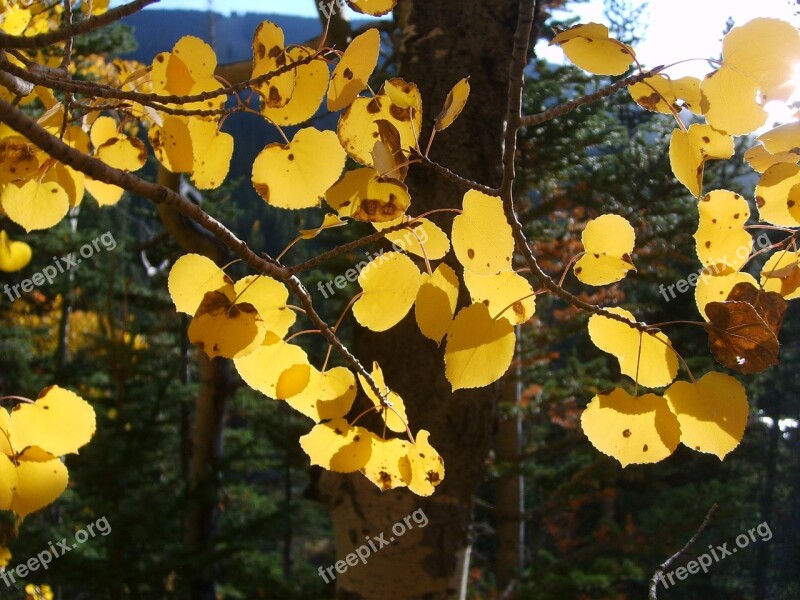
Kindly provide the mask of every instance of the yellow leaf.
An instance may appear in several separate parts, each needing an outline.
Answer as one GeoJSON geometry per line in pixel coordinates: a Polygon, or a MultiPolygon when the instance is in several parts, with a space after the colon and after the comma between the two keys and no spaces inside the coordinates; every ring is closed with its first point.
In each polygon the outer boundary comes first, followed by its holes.
{"type": "Polygon", "coordinates": [[[415,264],[405,255],[395,252],[389,252],[379,256],[370,262],[359,274],[358,281],[364,292],[353,306],[353,315],[362,326],[375,331],[386,331],[401,321],[409,311],[415,300],[421,281],[421,274],[415,264]]]}
{"type": "Polygon", "coordinates": [[[761,142],[766,150],[771,154],[791,153],[795,156],[795,160],[800,159],[800,121],[794,121],[774,128],[760,135],[757,140],[761,142]]]}
{"type": "Polygon", "coordinates": [[[766,18],[756,18],[739,27],[734,27],[723,39],[722,55],[723,63],[719,69],[706,76],[701,85],[703,111],[709,126],[732,135],[741,135],[749,133],[764,125],[768,116],[762,105],[773,100],[787,101],[795,89],[794,69],[800,60],[800,34],[794,26],[778,19],[766,18]]]}
{"type": "Polygon", "coordinates": [[[415,317],[418,325],[423,335],[439,344],[449,328],[454,316],[457,302],[459,285],[458,277],[453,269],[442,262],[437,268],[432,276],[424,273],[415,303],[415,317]]]}
{"type": "Polygon", "coordinates": [[[464,196],[462,213],[454,218],[451,237],[454,251],[458,260],[464,267],[477,273],[487,275],[511,270],[511,259],[514,248],[514,242],[511,228],[506,219],[500,198],[487,195],[471,189],[464,196]]]}
{"type": "Polygon", "coordinates": [[[332,75],[329,89],[327,102],[328,110],[332,112],[340,110],[349,106],[366,86],[369,78],[376,66],[380,48],[380,34],[377,29],[372,28],[353,39],[340,59],[332,75]]]}
{"type": "Polygon", "coordinates": [[[634,61],[635,53],[631,47],[608,36],[609,32],[605,25],[593,23],[577,25],[559,33],[550,41],[550,45],[558,44],[572,63],[588,72],[600,75],[619,75],[627,71],[630,64],[634,61]]]}
{"type": "Polygon", "coordinates": [[[385,82],[384,89],[394,106],[404,110],[411,109],[415,111],[421,110],[421,99],[417,84],[407,82],[401,78],[394,78],[385,82]]]}
{"type": "Polygon", "coordinates": [[[179,258],[172,267],[168,279],[168,289],[178,312],[194,315],[198,309],[206,292],[225,288],[233,283],[217,265],[210,259],[204,256],[196,254],[187,254],[179,258]]]}
{"type": "MultiPolygon", "coordinates": [[[[288,397],[293,390],[291,386],[287,386],[287,381],[281,381],[282,375],[297,365],[305,365],[308,369],[310,381],[310,367],[306,353],[298,346],[284,342],[272,334],[268,333],[264,343],[249,355],[235,358],[234,364],[238,372],[247,385],[273,399],[277,399],[281,396],[288,397]],[[280,394],[278,390],[281,383],[290,390],[280,394]]],[[[302,372],[300,376],[302,381],[302,372]]]]}
{"type": "Polygon", "coordinates": [[[61,186],[54,182],[40,183],[35,180],[29,180],[21,188],[14,184],[9,184],[5,186],[0,197],[0,202],[8,218],[24,228],[27,232],[51,228],[60,222],[66,215],[69,209],[69,198],[66,192],[61,186]]]}
{"type": "Polygon", "coordinates": [[[42,183],[48,183],[52,182],[56,183],[64,189],[67,194],[69,201],[69,206],[73,208],[80,205],[85,191],[85,176],[82,172],[77,171],[62,163],[55,163],[47,172],[41,180],[42,183]]]}
{"type": "MultiPolygon", "coordinates": [[[[254,34],[252,45],[253,49],[253,64],[252,79],[267,74],[287,65],[289,60],[284,47],[284,33],[280,27],[269,21],[263,21],[257,28],[254,34]]],[[[273,77],[253,88],[260,94],[263,106],[274,108],[284,107],[291,99],[294,91],[297,74],[293,71],[288,71],[280,75],[273,77]]]]}
{"type": "MultiPolygon", "coordinates": [[[[262,102],[261,113],[273,123],[279,126],[288,126],[300,124],[312,118],[317,111],[328,89],[329,77],[329,70],[327,64],[322,60],[314,60],[309,63],[298,66],[295,70],[296,74],[295,86],[290,101],[281,107],[271,107],[262,102]]],[[[312,49],[304,47],[293,47],[286,52],[287,59],[293,63],[313,53],[312,49]]]]}
{"type": "Polygon", "coordinates": [[[191,176],[192,183],[200,190],[217,189],[224,181],[228,173],[234,147],[234,138],[230,134],[219,131],[215,122],[198,119],[191,119],[188,124],[188,130],[191,140],[191,155],[192,159],[191,176]]]}
{"type": "Polygon", "coordinates": [[[122,197],[125,190],[118,186],[93,179],[87,176],[85,180],[85,185],[86,189],[95,199],[100,206],[108,206],[115,205],[122,197]]]}
{"type": "Polygon", "coordinates": [[[704,269],[697,282],[695,293],[695,300],[699,311],[704,320],[710,321],[705,312],[706,305],[711,302],[721,302],[726,300],[730,292],[736,284],[743,282],[750,283],[757,287],[756,281],[750,274],[743,272],[726,272],[713,267],[704,269]]]}
{"type": "Polygon", "coordinates": [[[665,75],[656,74],[628,87],[631,97],[641,106],[647,110],[664,114],[679,113],[684,107],[695,114],[701,114],[700,80],[693,77],[685,77],[678,79],[671,79],[665,75]]]}
{"type": "Polygon", "coordinates": [[[206,293],[188,329],[189,340],[203,350],[209,358],[223,357],[228,358],[242,357],[255,351],[265,339],[267,330],[258,312],[250,303],[233,303],[227,295],[218,291],[211,291],[206,293]]]}
{"type": "Polygon", "coordinates": [[[234,287],[238,303],[244,302],[253,305],[260,315],[267,330],[273,333],[279,338],[283,338],[296,320],[295,312],[287,307],[289,293],[288,289],[284,284],[266,276],[248,276],[236,282],[234,287]]]}
{"type": "MultiPolygon", "coordinates": [[[[388,233],[385,237],[397,251],[404,251],[420,257],[426,257],[430,260],[438,260],[444,257],[450,249],[450,243],[445,232],[425,217],[413,219],[415,223],[415,227],[388,233]]],[[[382,223],[374,222],[373,226],[379,231],[397,225],[401,222],[408,222],[412,220],[407,214],[400,218],[382,223]]]]}
{"type": "Polygon", "coordinates": [[[396,392],[390,390],[386,384],[381,368],[377,362],[373,362],[373,366],[371,374],[373,380],[381,392],[387,399],[392,408],[384,407],[380,397],[375,392],[364,377],[359,373],[358,378],[363,390],[381,415],[388,429],[395,432],[401,433],[406,431],[408,422],[404,401],[396,392]]]}
{"type": "Polygon", "coordinates": [[[315,238],[326,229],[337,227],[344,225],[346,225],[346,221],[342,219],[337,215],[332,213],[325,214],[322,224],[318,227],[313,229],[306,229],[300,230],[300,238],[307,240],[315,238]]]}
{"type": "Polygon", "coordinates": [[[800,223],[800,213],[798,207],[798,203],[790,198],[793,189],[800,185],[800,165],[787,163],[780,163],[769,167],[762,175],[755,189],[755,197],[759,212],[760,221],[765,221],[774,225],[789,227],[797,227],[800,223]]]}
{"type": "Polygon", "coordinates": [[[487,306],[482,303],[476,303],[462,309],[453,321],[448,331],[445,352],[445,374],[454,391],[459,389],[483,387],[498,380],[508,369],[513,358],[516,340],[514,328],[508,320],[503,318],[492,319],[487,306]]]}
{"type": "MultiPolygon", "coordinates": [[[[613,355],[619,360],[621,372],[637,381],[640,385],[648,387],[662,387],[672,382],[677,374],[678,360],[669,340],[664,333],[643,333],[625,324],[601,315],[592,315],[589,320],[588,327],[591,340],[598,348],[613,355]]],[[[621,316],[633,323],[635,319],[629,311],[618,307],[609,307],[607,311],[621,316]]]]}
{"type": "Polygon", "coordinates": [[[727,190],[714,190],[703,196],[699,204],[699,224],[695,236],[697,253],[703,266],[725,265],[736,271],[740,270],[747,260],[752,249],[752,236],[743,228],[750,216],[749,206],[746,200],[738,194],[727,190]]]}
{"type": "Polygon", "coordinates": [[[19,404],[11,414],[14,430],[12,441],[15,451],[22,452],[26,447],[35,446],[54,456],[59,456],[70,453],[77,453],[80,448],[89,442],[95,432],[96,426],[95,412],[91,406],[77,394],[57,386],[44,389],[34,404],[19,404]]]}
{"type": "Polygon", "coordinates": [[[679,129],[675,129],[671,138],[669,151],[672,170],[677,179],[697,198],[701,196],[704,165],[708,159],[726,159],[731,157],[734,152],[733,138],[714,130],[708,125],[694,124],[689,127],[688,132],[684,132],[679,129]]]}
{"type": "MultiPolygon", "coordinates": [[[[396,3],[396,0],[347,0],[347,2],[350,6],[354,10],[360,13],[367,14],[373,16],[382,16],[389,13],[394,7],[396,3]]],[[[323,0],[324,2],[329,3],[328,0],[323,0]]]]}
{"type": "Polygon", "coordinates": [[[325,423],[316,425],[310,432],[300,438],[301,446],[311,460],[311,465],[319,465],[326,469],[337,472],[346,473],[358,471],[366,465],[371,455],[371,435],[369,431],[361,427],[351,427],[345,419],[337,418],[325,423]]]}
{"type": "Polygon", "coordinates": [[[470,91],[469,76],[457,82],[448,94],[445,101],[443,109],[437,117],[434,126],[435,131],[441,131],[450,126],[461,113],[468,99],[470,91]]]}
{"type": "Polygon", "coordinates": [[[606,214],[588,222],[582,234],[582,241],[585,251],[584,255],[576,262],[573,269],[576,276],[582,283],[597,286],[606,285],[623,279],[630,270],[636,270],[631,258],[635,240],[635,231],[625,218],[614,214],[606,214]]]}
{"type": "Polygon", "coordinates": [[[800,158],[800,154],[796,154],[791,152],[772,154],[771,155],[761,143],[748,149],[744,154],[744,158],[753,169],[760,173],[764,173],[767,169],[773,165],[781,163],[797,163],[800,158]]]}
{"type": "Polygon", "coordinates": [[[14,512],[21,518],[39,510],[50,504],[60,496],[66,488],[68,481],[68,472],[61,460],[55,459],[45,462],[33,462],[23,461],[16,465],[17,482],[10,508],[14,512]]]}
{"type": "Polygon", "coordinates": [[[19,241],[11,241],[4,230],[0,230],[0,271],[7,272],[13,272],[21,270],[29,264],[32,257],[32,249],[27,243],[19,241]]]}
{"type": "Polygon", "coordinates": [[[406,441],[398,438],[388,439],[383,439],[371,433],[371,456],[361,471],[364,475],[382,491],[407,486],[412,478],[411,464],[408,456],[411,445],[406,441]]]}
{"type": "Polygon", "coordinates": [[[682,443],[696,451],[714,454],[721,460],[738,445],[743,436],[749,413],[749,407],[745,390],[736,379],[723,373],[709,372],[695,383],[680,381],[674,383],[665,391],[664,396],[668,403],[671,411],[676,415],[680,425],[682,443]]]}
{"type": "Polygon", "coordinates": [[[108,141],[118,137],[118,125],[114,118],[107,116],[99,116],[92,125],[90,132],[90,140],[93,147],[98,148],[108,141]]]}
{"type": "Polygon", "coordinates": [[[96,149],[96,157],[111,167],[125,171],[135,171],[144,166],[147,158],[147,152],[144,144],[139,139],[123,136],[110,139],[96,149]]]}
{"type": "Polygon", "coordinates": [[[171,116],[165,116],[161,126],[153,125],[147,134],[157,159],[169,171],[175,173],[191,172],[193,167],[192,152],[192,141],[187,124],[182,118],[171,116]]]}
{"type": "MultiPolygon", "coordinates": [[[[374,166],[372,152],[376,141],[379,137],[378,121],[387,119],[397,130],[400,137],[400,146],[403,151],[416,147],[422,121],[422,110],[413,110],[409,108],[401,108],[391,101],[385,87],[373,98],[357,98],[346,110],[339,119],[337,133],[341,145],[352,158],[366,166],[374,166]]],[[[421,106],[421,100],[415,87],[410,92],[416,94],[416,102],[421,106]]]]}
{"type": "Polygon", "coordinates": [[[507,271],[490,275],[480,275],[465,269],[464,274],[464,282],[470,293],[472,302],[485,304],[494,318],[504,318],[514,325],[522,324],[528,321],[533,315],[535,311],[535,296],[531,285],[524,277],[512,271],[507,271]]]}
{"type": "Polygon", "coordinates": [[[329,188],[325,194],[326,202],[338,212],[341,217],[370,222],[387,222],[399,219],[410,205],[410,196],[405,185],[398,180],[379,176],[373,168],[361,168],[346,173],[342,178],[329,188]]]}
{"type": "Polygon", "coordinates": [[[311,366],[307,386],[298,393],[286,397],[287,404],[296,410],[318,423],[324,420],[334,419],[344,417],[350,409],[357,394],[355,378],[350,370],[344,367],[338,367],[325,372],[321,372],[311,366]]]}
{"type": "Polygon", "coordinates": [[[276,143],[266,146],[254,161],[252,172],[252,181],[256,190],[270,205],[282,208],[293,209],[309,208],[318,206],[327,189],[337,180],[344,167],[346,156],[337,141],[335,134],[329,131],[320,131],[314,128],[305,128],[296,133],[291,143],[285,145],[276,143]]]}
{"type": "Polygon", "coordinates": [[[582,414],[581,421],[582,428],[592,445],[601,452],[618,460],[623,467],[633,464],[656,463],[671,455],[675,450],[680,440],[681,430],[677,417],[671,412],[667,402],[663,397],[651,393],[635,398],[622,389],[616,388],[609,393],[596,395],[582,414]]]}
{"type": "Polygon", "coordinates": [[[415,444],[411,445],[408,454],[412,475],[411,480],[408,484],[409,490],[420,496],[430,496],[436,488],[444,480],[444,463],[442,458],[429,442],[429,432],[421,429],[416,436],[415,444]]]}
{"type": "MultiPolygon", "coordinates": [[[[776,251],[766,262],[761,270],[760,279],[761,285],[766,292],[775,292],[779,293],[787,300],[795,299],[800,297],[800,286],[789,292],[784,292],[782,279],[774,276],[784,269],[796,269],[800,268],[800,252],[784,251],[776,251]]],[[[754,280],[752,285],[756,285],[754,280]]]]}
{"type": "Polygon", "coordinates": [[[0,29],[9,35],[20,35],[24,32],[31,20],[32,16],[31,10],[27,8],[12,5],[10,6],[4,5],[5,13],[0,13],[3,17],[0,21],[0,29]]]}
{"type": "Polygon", "coordinates": [[[0,140],[0,184],[8,183],[12,181],[27,180],[35,175],[39,167],[39,161],[37,157],[38,149],[24,138],[15,135],[0,140]]]}

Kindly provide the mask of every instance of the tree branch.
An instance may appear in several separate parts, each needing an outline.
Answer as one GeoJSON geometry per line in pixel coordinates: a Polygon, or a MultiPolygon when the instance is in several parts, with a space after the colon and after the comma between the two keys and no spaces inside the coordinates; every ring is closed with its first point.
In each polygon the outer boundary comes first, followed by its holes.
{"type": "Polygon", "coordinates": [[[63,27],[57,30],[32,36],[16,36],[0,32],[0,48],[33,49],[41,48],[67,40],[77,35],[87,33],[111,24],[127,16],[134,14],[149,5],[157,2],[160,0],[136,0],[108,11],[101,15],[91,17],[83,21],[63,27]]]}
{"type": "Polygon", "coordinates": [[[657,600],[657,585],[659,578],[667,568],[668,568],[679,558],[694,544],[696,540],[705,529],[709,523],[711,518],[717,509],[719,504],[714,503],[707,513],[701,524],[689,541],[677,552],[669,558],[657,568],[653,576],[650,581],[649,593],[648,600],[657,600]]]}

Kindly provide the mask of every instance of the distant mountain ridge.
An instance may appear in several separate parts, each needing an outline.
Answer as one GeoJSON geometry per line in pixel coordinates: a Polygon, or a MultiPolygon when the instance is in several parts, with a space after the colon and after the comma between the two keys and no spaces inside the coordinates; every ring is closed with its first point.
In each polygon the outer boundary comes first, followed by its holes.
{"type": "Polygon", "coordinates": [[[280,26],[284,31],[287,43],[302,43],[321,33],[321,26],[318,19],[283,15],[251,13],[233,14],[226,16],[218,13],[186,10],[143,10],[122,20],[124,24],[132,26],[139,45],[137,51],[123,56],[149,64],[159,52],[169,51],[180,38],[186,35],[192,35],[212,43],[220,64],[242,61],[252,57],[252,36],[257,26],[264,20],[269,20],[280,26]]]}

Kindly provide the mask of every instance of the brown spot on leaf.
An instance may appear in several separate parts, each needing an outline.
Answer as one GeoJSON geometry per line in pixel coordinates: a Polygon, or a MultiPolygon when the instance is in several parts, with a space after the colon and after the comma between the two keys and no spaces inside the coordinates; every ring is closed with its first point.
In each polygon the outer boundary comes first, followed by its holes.
{"type": "Polygon", "coordinates": [[[647,444],[644,444],[642,448],[643,453],[644,452],[647,452],[649,448],[647,444]]]}
{"type": "Polygon", "coordinates": [[[475,253],[473,249],[468,249],[467,254],[469,258],[469,259],[473,259],[475,255],[475,253]]]}
{"type": "Polygon", "coordinates": [[[343,73],[343,77],[348,80],[352,80],[354,76],[354,74],[350,68],[345,68],[344,72],[343,73]]]}
{"type": "Polygon", "coordinates": [[[627,429],[622,432],[623,437],[627,438],[631,436],[631,431],[628,429],[627,429]]]}
{"type": "Polygon", "coordinates": [[[376,98],[374,98],[368,103],[366,108],[368,113],[373,114],[379,113],[381,109],[381,105],[380,101],[376,98]]]}

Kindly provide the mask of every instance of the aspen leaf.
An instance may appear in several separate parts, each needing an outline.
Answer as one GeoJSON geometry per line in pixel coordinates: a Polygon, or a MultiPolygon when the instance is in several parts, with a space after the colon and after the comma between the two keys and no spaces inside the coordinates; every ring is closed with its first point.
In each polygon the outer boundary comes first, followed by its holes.
{"type": "Polygon", "coordinates": [[[382,491],[407,486],[412,478],[412,470],[408,455],[411,445],[407,441],[396,438],[390,439],[383,439],[371,433],[371,456],[361,471],[364,475],[382,491]]]}
{"type": "Polygon", "coordinates": [[[410,205],[410,196],[405,185],[397,179],[380,177],[373,168],[361,168],[346,173],[342,178],[329,188],[325,194],[326,202],[339,213],[340,217],[370,222],[386,222],[399,219],[410,205]]]}
{"type": "MultiPolygon", "coordinates": [[[[316,113],[328,89],[329,79],[329,70],[327,64],[321,60],[315,60],[299,65],[295,69],[295,86],[290,99],[284,106],[276,107],[261,102],[261,114],[270,121],[279,126],[286,126],[297,125],[311,119],[316,113]]],[[[290,63],[294,63],[312,54],[315,50],[305,47],[300,46],[290,48],[285,54],[290,63]]]]}
{"type": "Polygon", "coordinates": [[[741,374],[751,374],[763,371],[778,362],[779,343],[774,333],[752,305],[745,302],[727,301],[725,302],[711,302],[704,307],[709,323],[705,326],[709,336],[709,346],[716,360],[722,365],[741,374]]]}
{"type": "Polygon", "coordinates": [[[469,76],[456,83],[447,96],[442,110],[435,120],[434,127],[435,131],[441,131],[450,126],[461,113],[467,102],[470,91],[469,76]]]}
{"type": "Polygon", "coordinates": [[[60,496],[67,487],[68,479],[68,471],[62,462],[58,458],[44,462],[23,461],[16,465],[16,485],[14,489],[10,509],[21,518],[39,510],[50,504],[60,496]]]}
{"type": "Polygon", "coordinates": [[[330,82],[327,103],[328,110],[332,112],[340,110],[349,106],[366,86],[369,78],[377,64],[380,47],[380,34],[377,29],[371,28],[354,38],[343,54],[333,72],[330,82]]]}
{"type": "MultiPolygon", "coordinates": [[[[450,243],[444,231],[428,219],[424,218],[414,218],[414,226],[407,229],[399,230],[386,234],[385,239],[393,244],[394,248],[421,257],[426,257],[430,260],[438,260],[444,257],[450,249],[450,243]]],[[[382,223],[373,223],[374,227],[379,230],[398,225],[402,222],[409,222],[413,219],[407,215],[404,215],[400,218],[382,223]]]]}
{"type": "Polygon", "coordinates": [[[770,167],[776,164],[783,163],[797,163],[800,158],[800,154],[789,152],[772,154],[767,151],[763,144],[759,144],[748,149],[744,154],[744,158],[753,169],[759,173],[763,173],[770,167]]]}
{"type": "Polygon", "coordinates": [[[98,148],[108,141],[114,139],[118,136],[118,126],[116,120],[108,116],[99,116],[92,125],[89,135],[92,146],[98,148]]]}
{"type": "Polygon", "coordinates": [[[797,227],[800,223],[800,212],[797,206],[798,202],[791,199],[791,192],[796,186],[800,186],[800,165],[789,163],[779,163],[771,166],[763,173],[755,189],[755,197],[759,212],[760,221],[765,221],[774,225],[789,227],[797,227]]]}
{"type": "Polygon", "coordinates": [[[733,272],[714,275],[714,270],[706,268],[701,274],[698,280],[695,292],[695,300],[700,313],[707,322],[709,320],[705,310],[706,305],[711,302],[718,302],[725,301],[733,287],[739,283],[746,282],[756,286],[756,281],[750,274],[743,272],[733,272]]]}
{"type": "Polygon", "coordinates": [[[663,393],[671,411],[676,415],[680,425],[681,435],[681,443],[697,451],[716,455],[721,460],[739,444],[743,436],[749,412],[749,407],[745,390],[737,380],[726,374],[710,371],[695,383],[680,381],[674,383],[663,393]]]}
{"type": "Polygon", "coordinates": [[[80,205],[85,191],[85,183],[86,179],[83,173],[75,170],[68,166],[61,163],[55,163],[41,179],[41,183],[47,183],[54,182],[64,189],[67,194],[69,202],[69,206],[73,208],[80,205]]]}
{"type": "Polygon", "coordinates": [[[344,418],[337,418],[325,423],[316,425],[310,432],[300,438],[300,445],[309,457],[312,465],[318,465],[335,472],[348,473],[360,470],[367,464],[371,454],[372,435],[369,431],[361,427],[351,427],[344,418]]]}
{"type": "Polygon", "coordinates": [[[445,350],[445,374],[454,391],[459,389],[483,387],[498,380],[508,369],[512,361],[516,342],[514,328],[506,318],[493,319],[487,306],[482,303],[476,303],[462,309],[450,325],[445,350]]]}
{"type": "Polygon", "coordinates": [[[605,25],[594,23],[587,23],[574,26],[566,30],[560,32],[551,40],[549,45],[559,45],[571,62],[580,68],[594,74],[603,75],[619,75],[627,71],[630,65],[634,61],[635,53],[631,47],[619,41],[609,37],[609,31],[605,25]]]}
{"type": "Polygon", "coordinates": [[[122,197],[125,190],[118,186],[93,179],[87,176],[85,180],[85,185],[86,189],[95,199],[100,206],[111,206],[116,204],[122,197]]]}
{"type": "Polygon", "coordinates": [[[356,382],[353,373],[345,367],[338,367],[325,372],[321,372],[311,366],[307,386],[299,393],[286,397],[287,404],[299,412],[319,423],[324,420],[335,419],[345,416],[351,408],[357,394],[356,382]]]}
{"type": "MultiPolygon", "coordinates": [[[[279,26],[269,21],[263,21],[257,28],[254,34],[252,45],[253,51],[253,64],[252,79],[275,71],[289,63],[289,59],[284,47],[284,32],[279,26]]],[[[285,106],[292,98],[295,88],[297,77],[296,72],[289,71],[273,77],[253,88],[261,95],[262,107],[279,108],[285,106]]]]}
{"type": "Polygon", "coordinates": [[[760,275],[760,283],[764,290],[779,293],[787,300],[795,299],[800,297],[800,252],[784,251],[777,251],[765,262],[760,275]]]}
{"type": "Polygon", "coordinates": [[[3,5],[4,11],[0,20],[0,29],[9,35],[22,35],[30,23],[32,16],[31,10],[27,8],[23,8],[12,4],[11,6],[3,5]]]}
{"type": "Polygon", "coordinates": [[[623,467],[633,464],[645,464],[658,462],[673,454],[680,440],[681,431],[678,419],[670,410],[668,403],[663,397],[653,394],[648,394],[635,398],[620,388],[615,388],[611,392],[594,396],[581,417],[582,428],[592,445],[601,452],[618,460],[623,467]]]}
{"type": "Polygon", "coordinates": [[[421,110],[421,98],[416,84],[407,82],[401,78],[393,78],[386,81],[384,85],[385,92],[389,97],[393,105],[402,109],[412,109],[415,111],[421,110]]]}
{"type": "Polygon", "coordinates": [[[19,241],[14,241],[9,239],[5,230],[0,230],[0,271],[9,273],[21,270],[29,264],[32,257],[32,249],[27,243],[19,241]]]}
{"type": "MultiPolygon", "coordinates": [[[[400,138],[400,146],[404,152],[411,148],[416,148],[422,121],[422,110],[413,110],[413,117],[411,108],[403,108],[394,104],[388,95],[385,87],[373,98],[358,98],[352,102],[339,119],[337,135],[342,146],[353,159],[366,166],[374,166],[372,154],[376,139],[380,136],[377,121],[385,120],[391,123],[398,131],[400,138]]],[[[416,98],[415,102],[421,106],[421,99],[415,85],[410,91],[416,98]]]]}
{"type": "Polygon", "coordinates": [[[420,330],[423,335],[439,344],[449,328],[454,316],[457,303],[459,286],[458,278],[454,270],[446,264],[442,263],[436,269],[432,275],[423,272],[422,281],[415,302],[415,317],[420,330]]]}
{"type": "Polygon", "coordinates": [[[38,399],[32,404],[19,404],[11,414],[14,430],[13,443],[17,452],[22,452],[26,447],[35,446],[54,456],[59,456],[70,453],[75,453],[91,439],[95,432],[96,426],[95,412],[91,406],[77,394],[56,385],[43,390],[38,399]]]}
{"type": "Polygon", "coordinates": [[[255,307],[264,323],[267,330],[273,333],[279,338],[283,338],[296,320],[296,314],[287,305],[289,290],[284,284],[269,277],[252,275],[241,279],[233,286],[236,293],[237,303],[245,302],[255,307]]]}
{"type": "Polygon", "coordinates": [[[794,121],[774,128],[760,135],[756,139],[763,144],[764,149],[771,154],[775,155],[783,153],[792,153],[795,157],[795,161],[800,159],[800,121],[794,121]]]}
{"type": "MultiPolygon", "coordinates": [[[[234,358],[234,364],[237,371],[247,385],[273,399],[277,399],[282,395],[277,391],[283,374],[297,365],[310,365],[305,350],[296,345],[287,343],[278,338],[274,334],[268,333],[263,344],[250,354],[234,358]]],[[[285,387],[287,382],[283,381],[285,387]]]]}
{"type": "Polygon", "coordinates": [[[177,260],[170,271],[168,279],[168,289],[177,311],[192,315],[196,314],[206,292],[225,288],[233,283],[217,265],[210,259],[204,256],[196,254],[186,254],[177,260]]]}
{"type": "Polygon", "coordinates": [[[470,190],[464,196],[462,213],[454,218],[451,235],[454,252],[459,262],[466,268],[476,273],[487,275],[511,270],[511,261],[514,245],[511,228],[506,219],[500,198],[487,195],[475,190],[470,190]]]}
{"type": "Polygon", "coordinates": [[[727,296],[727,301],[744,302],[753,306],[757,313],[764,321],[768,327],[778,338],[787,307],[787,302],[776,292],[762,290],[752,283],[745,282],[736,284],[727,296]]]}
{"type": "Polygon", "coordinates": [[[679,129],[674,130],[671,138],[669,151],[672,170],[677,179],[697,198],[701,196],[704,165],[708,159],[726,159],[731,157],[734,152],[733,138],[714,130],[708,125],[694,124],[689,127],[688,132],[684,132],[679,129]]]}
{"type": "Polygon", "coordinates": [[[325,216],[321,225],[317,228],[300,230],[300,237],[307,240],[315,238],[326,229],[334,228],[339,226],[346,225],[346,221],[341,218],[337,215],[332,213],[325,214],[325,216]]]}
{"type": "Polygon", "coordinates": [[[394,7],[396,3],[396,0],[347,0],[348,5],[357,12],[374,16],[382,16],[389,13],[394,7]]]}
{"type": "Polygon", "coordinates": [[[507,271],[490,275],[480,275],[465,269],[463,276],[465,284],[470,293],[472,302],[485,304],[493,318],[504,318],[514,325],[522,324],[528,321],[533,315],[535,311],[535,295],[530,283],[522,276],[512,271],[507,271]]]}
{"type": "Polygon", "coordinates": [[[391,405],[391,409],[383,406],[381,399],[376,394],[366,379],[359,373],[358,378],[362,388],[367,396],[371,401],[381,415],[386,425],[391,431],[398,432],[406,432],[408,420],[403,399],[395,391],[390,391],[385,382],[384,376],[378,362],[373,362],[371,375],[373,380],[383,394],[391,405]]]}
{"type": "Polygon", "coordinates": [[[415,443],[411,445],[408,454],[408,459],[410,463],[412,476],[408,486],[409,490],[420,496],[430,496],[436,488],[444,479],[444,463],[442,458],[429,442],[429,432],[421,429],[416,436],[415,443]]]}
{"type": "Polygon", "coordinates": [[[172,173],[192,172],[192,141],[187,124],[183,119],[173,116],[165,116],[161,126],[153,125],[148,132],[148,137],[156,157],[163,166],[172,173]]]}
{"type": "Polygon", "coordinates": [[[234,139],[230,134],[219,131],[215,122],[193,119],[188,122],[188,132],[191,139],[191,155],[192,159],[191,176],[192,183],[200,190],[215,189],[221,185],[227,176],[229,169],[234,147],[234,139]]]}
{"type": "Polygon", "coordinates": [[[800,32],[789,23],[773,18],[756,18],[739,27],[735,27],[723,37],[722,66],[705,77],[701,85],[703,111],[709,126],[732,135],[743,135],[758,129],[766,122],[767,113],[762,106],[772,100],[787,101],[795,89],[794,70],[800,59],[800,32]]]}
{"type": "Polygon", "coordinates": [[[614,214],[608,214],[589,221],[582,234],[582,241],[585,251],[584,255],[577,261],[573,268],[576,277],[583,283],[596,286],[606,285],[623,279],[629,270],[636,270],[631,258],[635,240],[635,231],[625,218],[614,214]]]}
{"type": "Polygon", "coordinates": [[[254,162],[252,172],[252,182],[257,192],[270,205],[294,210],[319,206],[320,201],[328,188],[339,178],[345,163],[345,153],[338,144],[335,134],[329,131],[320,131],[314,128],[305,128],[297,132],[292,141],[286,145],[278,143],[270,144],[263,149],[254,162]]]}
{"type": "Polygon", "coordinates": [[[69,198],[65,190],[55,182],[41,183],[35,180],[29,180],[20,187],[14,184],[7,184],[0,195],[0,202],[8,218],[24,228],[27,232],[51,228],[60,222],[66,215],[69,209],[69,198]]]}
{"type": "Polygon", "coordinates": [[[736,271],[742,268],[750,255],[752,248],[752,236],[743,228],[750,216],[749,206],[746,200],[738,194],[727,190],[713,190],[701,198],[699,205],[699,226],[694,235],[698,257],[704,266],[725,265],[736,271]]]}
{"type": "Polygon", "coordinates": [[[219,291],[210,291],[205,294],[188,328],[189,340],[203,350],[209,358],[223,357],[234,358],[246,355],[256,350],[264,340],[267,330],[257,310],[249,303],[233,303],[227,295],[219,291]]]}
{"type": "Polygon", "coordinates": [[[664,114],[679,113],[684,107],[695,114],[701,114],[701,103],[700,80],[693,77],[685,77],[678,79],[672,79],[662,74],[656,74],[628,87],[628,91],[635,102],[647,110],[664,114]]]}
{"type": "Polygon", "coordinates": [[[402,142],[399,131],[390,121],[383,119],[377,119],[376,123],[379,135],[372,150],[372,157],[375,170],[383,177],[390,177],[404,182],[408,172],[409,165],[402,148],[402,142]]]}
{"type": "Polygon", "coordinates": [[[12,136],[0,140],[0,184],[8,183],[12,181],[27,180],[35,175],[39,167],[39,161],[37,155],[38,149],[24,138],[17,136],[12,136]]]}
{"type": "MultiPolygon", "coordinates": [[[[275,395],[277,400],[287,400],[295,397],[303,392],[308,387],[311,380],[313,367],[309,364],[295,364],[282,372],[278,378],[275,395]]],[[[297,409],[301,412],[303,410],[297,409]]]]}
{"type": "MultiPolygon", "coordinates": [[[[669,340],[664,333],[643,333],[625,324],[601,315],[590,316],[588,324],[589,335],[593,343],[600,349],[615,356],[619,360],[621,373],[635,379],[641,386],[652,387],[666,386],[674,380],[677,374],[678,360],[669,340]]],[[[629,311],[618,307],[609,307],[607,311],[621,316],[633,323],[635,319],[629,311]]]]}
{"type": "Polygon", "coordinates": [[[120,136],[109,139],[96,149],[96,157],[111,167],[125,171],[135,171],[144,166],[147,158],[147,152],[143,143],[138,139],[125,136],[120,136]]]}
{"type": "Polygon", "coordinates": [[[415,300],[421,281],[421,274],[415,264],[405,255],[395,252],[388,252],[371,261],[359,274],[358,281],[363,290],[363,294],[353,305],[353,315],[362,326],[375,331],[386,331],[401,321],[409,311],[415,300]]]}

